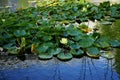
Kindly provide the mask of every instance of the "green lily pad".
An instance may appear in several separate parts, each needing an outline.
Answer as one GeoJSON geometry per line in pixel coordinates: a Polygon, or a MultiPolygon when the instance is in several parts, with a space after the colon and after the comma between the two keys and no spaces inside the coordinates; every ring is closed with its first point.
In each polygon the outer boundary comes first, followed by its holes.
{"type": "Polygon", "coordinates": [[[76,36],[80,34],[80,32],[76,30],[70,30],[69,29],[68,34],[72,36],[76,36]]]}
{"type": "Polygon", "coordinates": [[[50,41],[52,38],[52,36],[44,36],[43,35],[42,40],[46,41],[50,41]]]}
{"type": "Polygon", "coordinates": [[[78,44],[71,44],[70,47],[72,49],[79,49],[80,47],[80,45],[78,44]]]}
{"type": "Polygon", "coordinates": [[[111,42],[110,40],[110,45],[113,47],[120,47],[120,42],[117,40],[112,40],[111,42]]]}
{"type": "Polygon", "coordinates": [[[15,36],[17,37],[21,37],[26,35],[27,34],[25,30],[16,30],[14,33],[15,36]]]}
{"type": "Polygon", "coordinates": [[[103,57],[109,59],[113,59],[115,57],[115,53],[114,55],[112,51],[108,51],[108,52],[101,53],[101,57],[103,57]]]}
{"type": "Polygon", "coordinates": [[[48,60],[46,59],[50,59],[54,56],[51,54],[46,53],[42,53],[37,56],[41,59],[48,60]]]}
{"type": "Polygon", "coordinates": [[[50,54],[57,55],[58,54],[63,50],[61,48],[57,48],[54,50],[55,49],[51,49],[50,54]]]}
{"type": "Polygon", "coordinates": [[[58,59],[63,60],[68,60],[72,59],[73,55],[72,57],[72,54],[68,53],[59,53],[57,56],[58,59]]]}
{"type": "Polygon", "coordinates": [[[95,43],[96,48],[97,47],[104,48],[106,48],[110,47],[109,43],[104,41],[105,42],[101,42],[95,43]]]}
{"type": "Polygon", "coordinates": [[[90,37],[83,37],[79,42],[79,44],[82,48],[86,48],[92,46],[94,42],[94,39],[90,37]]]}
{"type": "Polygon", "coordinates": [[[80,49],[76,50],[71,50],[70,53],[74,56],[78,57],[83,55],[84,53],[84,51],[80,49]]]}
{"type": "Polygon", "coordinates": [[[45,46],[40,46],[35,50],[39,53],[45,53],[48,49],[50,47],[43,45],[45,46]]]}
{"type": "Polygon", "coordinates": [[[109,40],[107,37],[100,37],[95,43],[94,45],[97,47],[102,48],[106,48],[110,47],[109,40]]]}
{"type": "Polygon", "coordinates": [[[91,48],[87,48],[87,50],[86,54],[91,57],[99,57],[100,53],[99,49],[95,47],[89,47],[91,48]]]}

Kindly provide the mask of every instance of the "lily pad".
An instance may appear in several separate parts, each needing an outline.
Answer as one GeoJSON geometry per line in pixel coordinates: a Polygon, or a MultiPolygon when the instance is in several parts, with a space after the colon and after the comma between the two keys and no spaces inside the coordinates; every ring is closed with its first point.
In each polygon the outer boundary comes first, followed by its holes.
{"type": "Polygon", "coordinates": [[[79,49],[80,47],[80,45],[78,44],[71,44],[70,47],[72,49],[79,49]]]}
{"type": "Polygon", "coordinates": [[[72,57],[72,54],[68,53],[59,53],[57,56],[58,59],[63,60],[68,60],[72,59],[73,55],[72,57]]]}
{"type": "Polygon", "coordinates": [[[110,45],[113,47],[120,47],[120,42],[117,40],[112,40],[111,42],[110,40],[110,45]]]}
{"type": "Polygon", "coordinates": [[[27,35],[26,31],[24,30],[16,30],[14,33],[15,36],[17,37],[21,37],[27,35]]]}
{"type": "Polygon", "coordinates": [[[106,58],[109,59],[113,59],[115,57],[115,53],[114,55],[112,51],[107,51],[109,52],[105,52],[101,54],[101,56],[106,58]]]}
{"type": "Polygon", "coordinates": [[[58,54],[63,50],[61,48],[57,48],[54,50],[55,49],[51,49],[50,54],[57,55],[58,54]]]}
{"type": "Polygon", "coordinates": [[[99,49],[95,47],[89,47],[91,48],[87,48],[87,50],[86,54],[91,57],[99,57],[100,53],[99,49]]]}
{"type": "Polygon", "coordinates": [[[92,46],[94,42],[94,39],[90,37],[83,37],[79,42],[79,44],[82,48],[86,48],[92,46]]]}
{"type": "Polygon", "coordinates": [[[96,48],[97,47],[104,48],[106,48],[110,47],[109,43],[104,41],[105,42],[101,42],[95,43],[96,48]]]}
{"type": "Polygon", "coordinates": [[[83,55],[84,53],[84,51],[80,49],[76,50],[71,50],[70,53],[74,56],[78,57],[83,55]]]}
{"type": "Polygon", "coordinates": [[[98,39],[97,40],[94,45],[97,47],[102,48],[106,48],[110,47],[109,40],[107,37],[101,37],[98,39]]]}
{"type": "Polygon", "coordinates": [[[39,53],[37,54],[41,53],[45,53],[48,49],[50,47],[46,46],[40,46],[35,50],[39,53]]]}
{"type": "Polygon", "coordinates": [[[50,59],[54,56],[51,54],[46,53],[42,53],[37,56],[41,59],[48,60],[46,59],[50,59]]]}

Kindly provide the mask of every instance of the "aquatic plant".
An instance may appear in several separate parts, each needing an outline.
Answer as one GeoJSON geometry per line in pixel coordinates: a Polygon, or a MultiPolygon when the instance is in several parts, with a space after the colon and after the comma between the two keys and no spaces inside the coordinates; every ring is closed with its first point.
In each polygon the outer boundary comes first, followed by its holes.
{"type": "Polygon", "coordinates": [[[98,58],[101,54],[100,50],[108,50],[114,47],[120,47],[120,42],[116,40],[110,39],[99,33],[95,31],[92,33],[88,35],[87,33],[90,31],[89,27],[84,25],[80,25],[80,23],[90,20],[96,20],[101,21],[107,23],[102,23],[109,25],[115,21],[113,20],[115,20],[120,17],[120,4],[116,4],[112,5],[108,2],[101,3],[99,6],[97,6],[91,3],[87,3],[81,4],[78,2],[65,2],[61,3],[58,3],[44,6],[32,7],[14,12],[12,13],[0,13],[0,46],[6,51],[10,54],[22,55],[25,53],[32,53],[37,54],[40,59],[50,59],[54,56],[58,57],[58,59],[64,60],[68,60],[73,58],[71,57],[80,57],[84,55],[87,55],[91,57],[96,57],[98,58]],[[74,23],[78,23],[79,25],[78,26],[74,25],[74,23]]]}

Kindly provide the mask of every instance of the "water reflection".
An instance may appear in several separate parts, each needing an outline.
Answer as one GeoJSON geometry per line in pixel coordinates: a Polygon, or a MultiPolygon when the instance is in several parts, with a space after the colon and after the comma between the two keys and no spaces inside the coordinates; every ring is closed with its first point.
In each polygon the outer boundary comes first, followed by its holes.
{"type": "Polygon", "coordinates": [[[84,57],[80,59],[72,59],[71,61],[63,62],[62,62],[55,58],[49,61],[33,61],[28,61],[30,62],[25,61],[25,63],[29,63],[31,62],[35,63],[25,68],[10,69],[6,70],[1,70],[0,79],[1,80],[34,80],[32,79],[37,80],[118,80],[120,79],[119,76],[112,67],[114,60],[108,60],[104,58],[100,57],[100,59],[93,59],[86,57],[84,57]]]}
{"type": "MultiPolygon", "coordinates": [[[[120,20],[118,20],[120,19],[116,20],[116,22],[115,22],[111,25],[99,25],[100,31],[101,33],[111,38],[111,39],[115,39],[120,40],[120,20]]],[[[116,49],[115,62],[114,64],[117,72],[120,74],[120,49],[116,49]]]]}
{"type": "Polygon", "coordinates": [[[0,0],[0,11],[5,12],[10,11],[8,12],[13,12],[17,10],[15,9],[21,9],[22,8],[23,9],[29,7],[28,2],[28,0],[0,0]]]}
{"type": "Polygon", "coordinates": [[[120,75],[120,49],[117,49],[116,51],[117,53],[115,57],[115,66],[116,70],[120,75]]]}

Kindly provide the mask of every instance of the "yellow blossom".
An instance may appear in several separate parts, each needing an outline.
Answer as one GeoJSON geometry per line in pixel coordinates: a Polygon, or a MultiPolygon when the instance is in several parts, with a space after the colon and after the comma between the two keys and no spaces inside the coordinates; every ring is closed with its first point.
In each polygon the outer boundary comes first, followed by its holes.
{"type": "Polygon", "coordinates": [[[68,42],[67,38],[63,38],[59,41],[63,44],[67,44],[68,42]]]}

